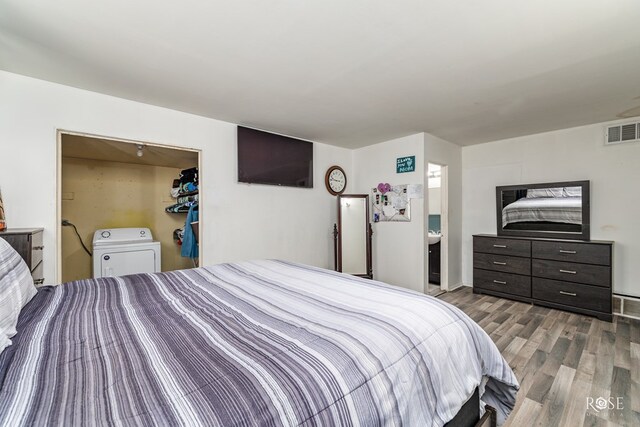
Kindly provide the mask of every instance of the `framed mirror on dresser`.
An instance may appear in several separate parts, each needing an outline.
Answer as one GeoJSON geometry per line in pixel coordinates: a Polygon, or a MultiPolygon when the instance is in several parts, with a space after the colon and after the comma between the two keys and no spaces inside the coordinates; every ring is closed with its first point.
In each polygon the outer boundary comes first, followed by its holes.
{"type": "Polygon", "coordinates": [[[502,236],[513,236],[586,240],[590,240],[590,184],[589,180],[577,181],[558,182],[502,186],[496,187],[496,205],[497,235],[502,236]]]}
{"type": "Polygon", "coordinates": [[[611,322],[613,310],[613,241],[590,240],[590,181],[571,181],[536,184],[500,186],[496,188],[496,203],[497,235],[477,234],[473,236],[473,293],[488,294],[598,317],[611,322]]]}

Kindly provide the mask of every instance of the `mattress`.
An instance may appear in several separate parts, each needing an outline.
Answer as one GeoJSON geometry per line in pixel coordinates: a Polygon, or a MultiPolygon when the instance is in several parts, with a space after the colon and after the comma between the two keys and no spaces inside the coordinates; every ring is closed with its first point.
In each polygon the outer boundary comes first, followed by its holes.
{"type": "Polygon", "coordinates": [[[513,407],[518,384],[514,374],[486,333],[460,310],[440,300],[408,290],[323,269],[279,261],[261,260],[180,271],[78,281],[41,290],[22,312],[13,347],[0,356],[0,371],[4,376],[0,391],[0,425],[176,425],[239,426],[440,426],[451,419],[478,386],[483,401],[496,407],[502,420],[513,407]]]}
{"type": "Polygon", "coordinates": [[[503,227],[511,223],[530,222],[549,222],[575,224],[582,225],[582,197],[559,197],[557,198],[522,198],[504,207],[502,212],[503,222],[503,227]]]}

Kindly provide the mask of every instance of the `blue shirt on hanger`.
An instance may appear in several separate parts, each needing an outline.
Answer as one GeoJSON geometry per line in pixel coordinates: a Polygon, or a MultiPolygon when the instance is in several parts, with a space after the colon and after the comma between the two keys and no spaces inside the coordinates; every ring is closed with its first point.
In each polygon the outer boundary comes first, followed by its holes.
{"type": "Polygon", "coordinates": [[[182,257],[194,258],[198,258],[199,254],[198,247],[198,243],[195,234],[191,225],[192,222],[197,222],[199,217],[198,204],[194,203],[189,209],[186,220],[182,245],[181,252],[182,257]]]}

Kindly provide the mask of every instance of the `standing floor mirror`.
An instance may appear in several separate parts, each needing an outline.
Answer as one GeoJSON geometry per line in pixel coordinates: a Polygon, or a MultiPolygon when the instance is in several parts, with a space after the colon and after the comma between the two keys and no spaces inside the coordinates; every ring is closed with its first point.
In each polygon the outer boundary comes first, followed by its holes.
{"type": "Polygon", "coordinates": [[[334,235],[335,265],[336,271],[367,278],[373,278],[372,267],[371,242],[372,231],[369,219],[369,195],[339,195],[337,199],[338,203],[338,225],[334,224],[334,235]]]}

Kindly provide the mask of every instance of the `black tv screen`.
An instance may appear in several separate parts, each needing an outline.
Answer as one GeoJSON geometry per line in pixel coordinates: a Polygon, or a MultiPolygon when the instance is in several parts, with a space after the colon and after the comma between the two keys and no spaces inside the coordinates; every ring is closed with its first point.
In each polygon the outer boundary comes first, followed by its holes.
{"type": "Polygon", "coordinates": [[[238,182],[298,187],[313,188],[313,143],[244,127],[238,126],[237,142],[238,154],[238,182]]]}

